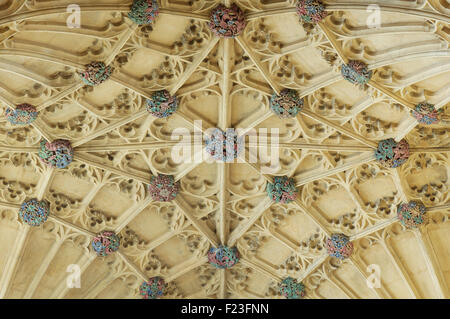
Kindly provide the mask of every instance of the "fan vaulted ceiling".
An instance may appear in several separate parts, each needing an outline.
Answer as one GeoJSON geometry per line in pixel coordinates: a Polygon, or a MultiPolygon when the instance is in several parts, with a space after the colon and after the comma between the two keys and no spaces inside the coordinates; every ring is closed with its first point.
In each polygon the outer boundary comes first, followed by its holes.
{"type": "Polygon", "coordinates": [[[287,276],[295,278],[306,286],[306,298],[450,298],[449,156],[450,51],[448,46],[450,5],[448,1],[428,0],[370,1],[381,9],[381,26],[369,28],[367,4],[362,1],[325,1],[329,15],[319,25],[302,22],[296,12],[294,0],[233,0],[244,11],[248,25],[239,37],[226,39],[215,36],[208,27],[209,12],[222,1],[159,0],[160,14],[152,24],[138,27],[127,16],[133,1],[106,0],[77,2],[81,9],[81,28],[66,27],[68,0],[0,0],[0,242],[0,298],[138,298],[141,281],[160,275],[168,285],[163,298],[281,298],[276,285],[287,276]],[[224,163],[207,160],[176,163],[171,156],[173,130],[184,127],[194,136],[194,120],[202,120],[202,131],[209,128],[280,129],[279,169],[269,175],[261,169],[270,166],[260,152],[257,162],[224,163]],[[68,139],[74,148],[74,160],[66,169],[53,169],[42,164],[37,153],[42,140],[68,139]],[[381,139],[408,140],[412,152],[407,162],[397,168],[385,168],[375,160],[374,150],[381,139]],[[280,119],[269,108],[270,96],[286,88],[295,89],[304,100],[303,110],[294,118],[280,119]],[[146,191],[151,175],[170,174],[180,181],[181,191],[173,202],[154,202],[146,191]],[[52,208],[48,221],[39,227],[30,227],[17,218],[21,203],[30,198],[46,199],[52,208]],[[155,91],[165,89],[180,98],[179,109],[169,118],[157,118],[146,112],[145,101],[155,91]],[[419,199],[428,209],[429,223],[417,229],[407,229],[397,220],[397,205],[419,199]],[[266,184],[282,174],[293,178],[299,191],[296,200],[287,204],[273,203],[266,194],[266,184]],[[238,247],[241,257],[239,263],[227,270],[212,268],[206,256],[209,249],[220,244],[238,247]],[[373,72],[371,83],[361,88],[342,79],[340,65],[349,60],[365,61],[373,72]],[[110,79],[95,87],[85,85],[76,73],[91,61],[102,61],[115,68],[110,79]],[[97,257],[90,246],[91,238],[103,230],[112,230],[121,236],[120,250],[106,257],[97,257]],[[345,233],[352,241],[355,249],[351,257],[342,261],[328,256],[324,242],[333,233],[345,233]],[[24,103],[35,105],[40,112],[36,121],[27,126],[10,125],[4,117],[7,108],[24,103]],[[421,125],[412,117],[409,107],[426,101],[443,110],[443,119],[439,124],[421,125]],[[80,288],[67,288],[68,266],[79,265],[81,273],[80,288]],[[368,288],[369,265],[380,266],[380,288],[368,288]]]}

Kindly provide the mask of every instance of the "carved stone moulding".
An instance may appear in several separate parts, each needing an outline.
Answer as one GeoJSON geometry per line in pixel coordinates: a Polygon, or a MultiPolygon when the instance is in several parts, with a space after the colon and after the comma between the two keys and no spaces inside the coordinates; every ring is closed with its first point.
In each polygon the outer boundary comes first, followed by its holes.
{"type": "Polygon", "coordinates": [[[132,10],[128,13],[128,17],[135,23],[139,25],[143,25],[150,24],[154,21],[159,14],[159,8],[157,0],[134,0],[131,9],[132,10]]]}
{"type": "Polygon", "coordinates": [[[442,113],[442,109],[436,110],[433,104],[427,103],[428,102],[423,102],[416,105],[415,110],[412,110],[412,114],[416,119],[419,123],[428,125],[435,124],[439,123],[441,119],[442,113]]]}
{"type": "Polygon", "coordinates": [[[178,107],[178,98],[175,96],[171,96],[167,90],[162,90],[153,93],[150,99],[147,99],[147,111],[152,115],[159,118],[164,118],[168,117],[174,113],[175,113],[178,107]]]}
{"type": "Polygon", "coordinates": [[[296,10],[301,19],[306,22],[310,23],[314,22],[315,23],[319,22],[329,14],[325,10],[325,5],[321,1],[317,0],[299,0],[296,6],[296,10]]]}
{"type": "Polygon", "coordinates": [[[275,92],[271,97],[270,102],[270,107],[273,112],[281,118],[292,118],[296,116],[302,109],[304,102],[303,98],[300,98],[296,90],[288,89],[283,89],[278,96],[275,92]]]}
{"type": "Polygon", "coordinates": [[[426,207],[422,203],[415,201],[410,201],[410,202],[399,205],[397,209],[398,218],[403,225],[408,228],[416,228],[423,224],[426,224],[428,220],[426,213],[426,207]]]}
{"type": "Polygon", "coordinates": [[[216,8],[212,10],[210,18],[209,26],[212,31],[216,36],[229,38],[233,38],[239,35],[244,29],[246,25],[245,15],[241,9],[235,4],[234,4],[229,8],[220,3],[216,8]]]}
{"type": "Polygon", "coordinates": [[[36,199],[32,199],[24,202],[21,206],[19,212],[19,216],[22,221],[31,226],[39,226],[46,222],[50,213],[50,206],[48,202],[44,200],[40,201],[36,199]]]}
{"type": "Polygon", "coordinates": [[[244,141],[243,137],[238,137],[236,131],[232,128],[228,128],[225,132],[217,128],[215,128],[210,136],[207,137],[205,141],[206,146],[205,147],[206,152],[214,159],[219,161],[230,162],[239,156],[244,148],[244,141]]]}
{"type": "Polygon", "coordinates": [[[156,276],[151,278],[148,281],[144,281],[140,286],[139,291],[143,299],[156,299],[164,294],[166,284],[165,284],[164,280],[160,277],[156,276]]]}
{"type": "Polygon", "coordinates": [[[210,264],[217,268],[221,269],[225,269],[233,267],[239,260],[240,256],[239,252],[236,247],[230,247],[221,245],[217,248],[213,247],[209,249],[208,256],[208,260],[210,264]]]}
{"type": "Polygon", "coordinates": [[[95,86],[100,84],[108,80],[111,75],[112,71],[112,66],[107,66],[102,62],[91,62],[85,66],[85,70],[78,73],[84,83],[91,86],[95,86]]]}
{"type": "Polygon", "coordinates": [[[287,277],[280,282],[278,286],[279,290],[279,293],[284,296],[288,299],[300,299],[304,297],[306,293],[305,288],[305,286],[301,283],[297,282],[297,280],[291,277],[287,277]]]}
{"type": "Polygon", "coordinates": [[[40,144],[40,150],[38,154],[42,162],[49,166],[53,168],[65,168],[72,162],[74,153],[73,149],[71,145],[70,141],[62,139],[58,139],[50,143],[46,140],[42,140],[40,144]]]}
{"type": "Polygon", "coordinates": [[[267,194],[274,202],[279,203],[289,203],[295,200],[297,196],[298,192],[297,188],[296,188],[294,179],[290,178],[286,176],[274,176],[274,183],[267,183],[267,194]]]}
{"type": "Polygon", "coordinates": [[[332,234],[332,236],[331,237],[327,239],[326,243],[327,251],[330,256],[335,257],[342,260],[347,258],[350,257],[353,251],[353,244],[350,240],[349,237],[344,234],[332,234]]]}
{"type": "Polygon", "coordinates": [[[11,124],[16,125],[28,125],[35,121],[39,113],[36,108],[32,105],[24,103],[17,106],[16,109],[8,108],[5,113],[7,119],[11,124]]]}
{"type": "Polygon", "coordinates": [[[372,71],[368,69],[368,66],[364,62],[355,60],[351,60],[346,64],[342,64],[341,69],[341,73],[344,79],[348,81],[353,84],[360,85],[364,85],[368,83],[372,76],[372,71]]]}
{"type": "Polygon", "coordinates": [[[120,237],[111,231],[103,231],[93,238],[92,243],[92,247],[99,257],[104,257],[113,253],[119,249],[120,243],[120,237]]]}
{"type": "Polygon", "coordinates": [[[407,141],[403,139],[397,143],[394,139],[390,138],[379,142],[378,147],[375,151],[375,155],[377,160],[384,166],[388,168],[395,168],[400,166],[408,160],[409,156],[409,145],[407,141]]]}
{"type": "Polygon", "coordinates": [[[176,197],[180,189],[180,182],[175,180],[173,176],[160,174],[160,175],[151,177],[150,182],[148,188],[150,195],[154,201],[162,202],[166,202],[171,201],[176,197]]]}

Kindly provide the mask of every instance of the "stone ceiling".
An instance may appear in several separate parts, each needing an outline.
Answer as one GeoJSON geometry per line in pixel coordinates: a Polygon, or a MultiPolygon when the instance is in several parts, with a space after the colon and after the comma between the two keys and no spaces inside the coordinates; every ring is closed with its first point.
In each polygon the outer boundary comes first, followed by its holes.
{"type": "Polygon", "coordinates": [[[0,0],[0,263],[0,298],[140,298],[142,283],[156,276],[164,280],[162,298],[285,298],[282,293],[310,298],[450,298],[449,150],[450,58],[449,42],[450,2],[445,0],[373,0],[370,11],[365,1],[323,1],[326,12],[309,22],[296,12],[297,1],[265,0],[216,1],[159,0],[157,10],[146,25],[128,16],[133,1],[112,0],[76,1],[80,9],[80,28],[72,12],[67,11],[72,0],[0,0]],[[214,160],[205,150],[214,129],[234,128],[245,145],[232,161],[214,160]],[[235,37],[216,36],[209,24],[211,12],[221,3],[229,7],[235,3],[241,10],[245,25],[234,24],[235,37]],[[228,269],[213,267],[207,256],[223,245],[238,253],[239,261],[228,269]],[[409,201],[421,202],[426,208],[425,223],[407,221],[409,201]],[[174,177],[169,193],[149,192],[149,185],[160,174],[174,177]],[[329,255],[332,235],[339,233],[347,249],[337,258],[329,255]],[[421,102],[431,106],[441,121],[426,120],[413,111],[421,102]],[[283,184],[286,197],[273,201],[266,193],[284,177],[292,184],[283,184]],[[103,230],[117,235],[120,243],[111,242],[108,252],[96,239],[103,230]],[[103,61],[102,78],[88,78],[86,64],[103,61]],[[175,161],[173,148],[189,146],[192,160],[175,161]],[[22,203],[30,203],[31,212],[50,212],[45,218],[24,219],[22,203]],[[80,288],[67,286],[67,278],[80,273],[80,288]],[[13,116],[21,109],[28,118],[26,124],[10,123],[24,118],[13,116]],[[276,114],[277,107],[290,106],[291,114],[276,114]],[[367,285],[379,271],[378,288],[367,285]],[[280,292],[279,284],[289,278],[291,285],[280,292]],[[182,142],[172,139],[181,131],[187,133],[182,142]],[[397,158],[379,161],[391,151],[397,158]],[[164,104],[154,104],[156,91],[164,104]],[[405,215],[397,216],[398,207],[405,207],[405,215]],[[385,146],[381,153],[374,151],[381,145],[385,146]],[[55,150],[67,152],[53,157],[55,150]],[[22,107],[29,103],[36,110],[22,107]],[[99,257],[94,248],[105,253],[99,257]],[[272,138],[278,129],[278,141],[272,138]],[[379,26],[375,15],[380,12],[379,26]],[[264,144],[265,129],[269,135],[264,144]]]}

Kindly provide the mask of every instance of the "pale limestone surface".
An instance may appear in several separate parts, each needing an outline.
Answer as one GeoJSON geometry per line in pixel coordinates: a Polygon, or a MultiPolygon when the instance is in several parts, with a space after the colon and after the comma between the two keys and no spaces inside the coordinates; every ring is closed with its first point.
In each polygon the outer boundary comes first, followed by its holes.
{"type": "Polygon", "coordinates": [[[370,14],[364,1],[326,1],[331,12],[320,26],[302,24],[295,12],[294,0],[245,0],[235,1],[245,12],[249,24],[237,39],[216,39],[207,26],[209,11],[221,1],[215,1],[160,0],[160,15],[152,26],[137,27],[127,16],[132,0],[79,0],[82,28],[66,28],[66,7],[72,0],[0,0],[0,298],[139,298],[138,287],[144,279],[159,275],[169,283],[166,298],[279,298],[275,284],[289,275],[303,281],[307,289],[307,298],[450,298],[449,144],[450,52],[448,45],[450,5],[446,0],[370,0],[381,7],[381,27],[368,29],[366,22],[370,14]],[[257,163],[175,163],[171,158],[172,130],[182,127],[194,132],[193,120],[202,120],[202,128],[280,129],[280,168],[271,174],[261,174],[267,156],[259,155],[257,163]],[[75,148],[75,161],[66,169],[49,169],[40,162],[36,151],[42,137],[52,140],[62,138],[70,140],[75,148]],[[385,169],[374,160],[373,149],[381,139],[406,137],[412,150],[409,160],[398,169],[385,169]],[[284,88],[296,89],[305,99],[304,112],[292,119],[280,119],[269,110],[269,95],[284,88]],[[153,202],[145,189],[152,173],[172,174],[181,182],[181,192],[173,203],[153,202]],[[396,220],[396,205],[409,200],[420,200],[429,208],[430,223],[417,231],[407,230],[396,220]],[[18,206],[26,199],[37,197],[51,202],[51,217],[43,226],[31,228],[18,222],[18,206]],[[298,200],[288,204],[272,204],[265,193],[266,185],[275,174],[293,176],[299,188],[298,200]],[[179,111],[167,119],[157,119],[145,111],[145,98],[163,88],[180,97],[179,111]],[[223,242],[239,247],[241,262],[230,270],[217,270],[207,263],[206,254],[210,247],[223,242]],[[371,83],[362,90],[342,79],[339,65],[347,59],[363,60],[374,72],[371,83]],[[92,61],[105,61],[115,68],[112,79],[96,87],[83,86],[76,72],[92,61]],[[114,230],[123,237],[119,253],[99,259],[89,246],[93,235],[103,230],[114,230]],[[351,258],[340,262],[327,256],[324,241],[333,232],[349,234],[356,248],[351,258]],[[41,115],[31,126],[13,127],[4,118],[6,107],[26,102],[38,106],[41,115]],[[444,122],[430,126],[420,125],[411,117],[409,107],[425,100],[444,109],[444,122]],[[67,289],[68,265],[77,263],[81,269],[81,289],[67,289]],[[371,263],[381,266],[381,288],[371,290],[366,283],[371,263]]]}

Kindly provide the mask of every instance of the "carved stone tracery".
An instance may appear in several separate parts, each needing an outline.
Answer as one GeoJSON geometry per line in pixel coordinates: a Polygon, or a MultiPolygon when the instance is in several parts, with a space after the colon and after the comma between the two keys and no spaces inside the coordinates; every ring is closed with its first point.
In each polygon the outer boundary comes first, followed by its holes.
{"type": "MultiPolygon", "coordinates": [[[[296,1],[235,1],[247,17],[247,25],[238,38],[217,40],[208,27],[209,14],[218,1],[159,1],[160,13],[150,26],[134,26],[126,15],[130,6],[80,2],[81,8],[93,7],[82,14],[83,28],[66,29],[64,11],[49,15],[44,12],[54,6],[65,8],[69,1],[5,1],[0,12],[0,114],[4,116],[7,108],[25,102],[35,105],[41,114],[32,126],[16,127],[0,119],[0,214],[1,228],[19,240],[4,245],[22,253],[29,249],[28,235],[48,249],[34,280],[25,291],[13,285],[19,266],[12,259],[0,278],[0,296],[46,297],[39,282],[64,262],[58,253],[66,251],[89,277],[99,275],[99,284],[74,293],[64,288],[63,276],[51,296],[102,297],[138,297],[141,281],[162,275],[168,282],[164,298],[244,297],[249,298],[280,298],[276,284],[289,275],[304,283],[308,298],[350,297],[355,299],[372,297],[355,278],[364,279],[365,267],[383,255],[394,277],[403,283],[375,293],[384,298],[399,298],[407,294],[424,298],[422,283],[402,263],[415,267],[417,260],[401,254],[400,243],[405,250],[425,246],[421,259],[427,265],[431,297],[448,297],[443,270],[448,259],[431,253],[444,240],[436,229],[446,230],[448,217],[448,92],[445,88],[448,69],[448,8],[439,1],[377,1],[383,14],[380,28],[368,28],[364,23],[367,13],[359,4],[328,4],[339,7],[318,25],[301,22],[295,12],[296,1]],[[173,130],[185,127],[193,137],[193,121],[201,118],[205,128],[280,129],[279,168],[266,175],[260,169],[272,167],[266,160],[274,149],[258,154],[257,163],[233,163],[223,167],[216,163],[176,163],[171,157],[173,130]],[[56,237],[55,244],[16,223],[17,206],[33,196],[48,200],[52,210],[48,221],[38,230],[56,237]],[[50,172],[38,159],[37,149],[40,139],[71,139],[75,149],[75,160],[65,169],[50,172]],[[386,169],[373,161],[371,145],[383,139],[406,137],[411,147],[411,157],[398,169],[386,169]],[[438,209],[430,214],[430,225],[413,236],[395,221],[397,205],[408,199],[422,200],[427,207],[438,209]],[[300,112],[290,119],[273,118],[268,107],[271,94],[285,88],[293,89],[305,100],[304,109],[319,116],[309,118],[300,112]],[[114,229],[121,237],[120,253],[101,263],[91,260],[87,249],[93,233],[114,229]],[[341,79],[338,67],[347,59],[365,61],[381,89],[370,85],[361,91],[341,79]],[[180,193],[172,203],[152,203],[146,189],[151,175],[172,174],[180,183],[180,193]],[[164,90],[180,96],[179,110],[168,119],[154,119],[145,112],[145,101],[155,91],[164,90]],[[242,255],[236,266],[221,273],[207,264],[206,253],[220,241],[233,241],[242,255]],[[275,175],[293,177],[299,192],[292,202],[272,205],[267,199],[266,188],[275,175]],[[325,241],[332,231],[346,233],[355,243],[354,256],[343,262],[325,256],[325,241]],[[443,123],[415,127],[407,105],[429,100],[443,111],[443,123]],[[95,87],[85,87],[75,74],[91,61],[105,61],[113,70],[109,79],[95,87]],[[4,23],[10,15],[18,19],[4,23]]],[[[2,251],[6,259],[15,255],[2,251]]],[[[250,146],[252,133],[246,139],[250,146]]]]}

